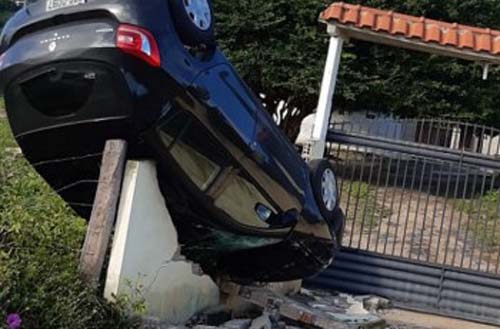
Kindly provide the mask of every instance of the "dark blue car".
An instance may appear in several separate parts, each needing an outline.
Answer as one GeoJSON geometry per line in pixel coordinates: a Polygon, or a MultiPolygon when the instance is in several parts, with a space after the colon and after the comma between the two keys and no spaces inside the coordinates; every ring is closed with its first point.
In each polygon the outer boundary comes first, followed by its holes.
{"type": "Polygon", "coordinates": [[[217,47],[214,39],[212,9],[209,0],[31,0],[5,25],[0,42],[0,86],[3,93],[12,130],[27,159],[61,197],[82,217],[89,218],[95,194],[103,145],[107,139],[126,139],[130,146],[129,159],[153,159],[157,161],[161,188],[178,230],[185,255],[201,264],[209,274],[225,273],[239,280],[279,281],[306,277],[319,272],[330,264],[344,225],[344,218],[338,206],[336,180],[331,164],[323,159],[306,164],[217,47]]]}

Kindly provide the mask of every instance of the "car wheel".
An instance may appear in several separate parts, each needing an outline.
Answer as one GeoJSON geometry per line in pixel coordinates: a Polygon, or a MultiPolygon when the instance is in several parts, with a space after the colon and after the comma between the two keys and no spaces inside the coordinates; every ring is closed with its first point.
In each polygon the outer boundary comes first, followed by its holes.
{"type": "Polygon", "coordinates": [[[194,47],[203,46],[212,46],[215,44],[213,12],[211,0],[170,0],[173,17],[177,31],[181,39],[186,45],[194,47]]]}
{"type": "Polygon", "coordinates": [[[312,187],[315,198],[322,215],[330,224],[333,224],[334,219],[337,209],[338,195],[337,182],[332,164],[327,160],[314,160],[309,163],[312,187]]]}

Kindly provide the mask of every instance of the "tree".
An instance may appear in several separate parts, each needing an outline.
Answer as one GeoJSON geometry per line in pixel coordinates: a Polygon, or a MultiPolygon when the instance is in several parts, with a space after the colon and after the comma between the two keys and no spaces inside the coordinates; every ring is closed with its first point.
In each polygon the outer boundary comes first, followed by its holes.
{"type": "MultiPolygon", "coordinates": [[[[500,126],[500,103],[496,94],[497,85],[500,81],[499,70],[494,68],[488,81],[482,81],[482,66],[476,63],[360,42],[352,42],[347,48],[339,78],[340,82],[335,104],[337,108],[348,110],[365,109],[390,113],[405,117],[442,117],[452,119],[471,121],[500,126]]],[[[483,27],[500,28],[500,2],[492,0],[484,1],[472,0],[464,1],[408,0],[404,1],[388,0],[352,1],[353,2],[385,9],[389,9],[418,16],[425,16],[429,18],[483,27]]]]}
{"type": "Polygon", "coordinates": [[[10,0],[0,0],[0,26],[1,28],[16,9],[16,6],[14,2],[10,0]]]}
{"type": "MultiPolygon", "coordinates": [[[[216,14],[218,38],[223,49],[243,77],[254,91],[265,96],[263,102],[268,111],[277,117],[282,128],[293,139],[299,128],[300,121],[316,107],[327,49],[325,25],[318,23],[319,12],[329,3],[322,0],[213,0],[216,14]],[[283,109],[277,109],[284,102],[283,109]]],[[[473,63],[357,41],[347,42],[343,55],[334,106],[337,111],[371,110],[406,117],[440,116],[449,118],[479,122],[500,126],[500,99],[497,95],[497,84],[500,80],[499,69],[494,69],[488,81],[482,81],[482,66],[473,63]]],[[[349,2],[441,20],[492,28],[500,28],[500,2],[495,0],[349,0],[349,2]]]]}
{"type": "Polygon", "coordinates": [[[298,133],[301,120],[316,107],[322,74],[322,69],[326,55],[326,34],[319,29],[318,16],[321,10],[325,8],[326,2],[319,0],[213,0],[218,23],[217,31],[220,44],[245,80],[255,92],[263,96],[263,104],[280,122],[282,127],[290,137],[298,133]],[[280,104],[282,108],[278,111],[280,104]]]}

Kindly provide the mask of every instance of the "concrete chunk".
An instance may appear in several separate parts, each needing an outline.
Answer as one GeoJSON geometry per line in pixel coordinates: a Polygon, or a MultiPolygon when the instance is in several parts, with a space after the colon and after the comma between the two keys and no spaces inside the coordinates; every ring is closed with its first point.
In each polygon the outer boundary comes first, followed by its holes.
{"type": "Polygon", "coordinates": [[[252,321],[252,323],[249,329],[273,329],[273,326],[270,318],[269,315],[265,314],[263,314],[263,315],[256,319],[252,321]]]}
{"type": "Polygon", "coordinates": [[[250,326],[252,322],[252,320],[248,319],[236,319],[227,322],[223,324],[221,328],[226,329],[249,329],[250,326]]]}

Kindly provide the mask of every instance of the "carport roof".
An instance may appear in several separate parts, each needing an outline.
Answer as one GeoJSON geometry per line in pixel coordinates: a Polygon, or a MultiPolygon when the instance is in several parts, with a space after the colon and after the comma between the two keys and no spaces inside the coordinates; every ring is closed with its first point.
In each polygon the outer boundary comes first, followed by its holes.
{"type": "Polygon", "coordinates": [[[424,17],[417,17],[358,5],[354,5],[337,2],[328,7],[320,16],[320,20],[337,28],[336,32],[346,37],[387,44],[398,47],[406,48],[434,53],[471,60],[500,64],[500,31],[432,20],[424,17]]]}

